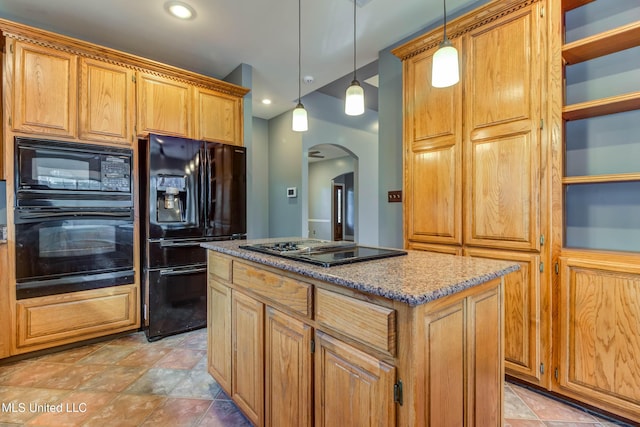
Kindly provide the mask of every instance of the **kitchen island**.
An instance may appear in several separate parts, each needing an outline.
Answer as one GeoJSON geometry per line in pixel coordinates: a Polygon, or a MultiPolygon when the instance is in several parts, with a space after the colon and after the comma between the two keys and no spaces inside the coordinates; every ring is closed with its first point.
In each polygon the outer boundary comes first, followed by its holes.
{"type": "Polygon", "coordinates": [[[248,418],[257,426],[427,426],[466,425],[498,426],[502,424],[503,400],[503,276],[518,269],[516,263],[408,250],[406,255],[327,268],[242,249],[243,245],[270,240],[218,242],[203,244],[208,250],[208,370],[248,418]]]}

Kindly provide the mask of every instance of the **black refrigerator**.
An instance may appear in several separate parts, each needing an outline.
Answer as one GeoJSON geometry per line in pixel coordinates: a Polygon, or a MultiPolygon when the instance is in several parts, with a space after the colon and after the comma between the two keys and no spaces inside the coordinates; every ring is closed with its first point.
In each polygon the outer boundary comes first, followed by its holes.
{"type": "Polygon", "coordinates": [[[246,238],[246,148],[220,143],[202,141],[163,135],[150,134],[148,139],[139,140],[140,195],[142,288],[143,304],[142,311],[144,328],[149,341],[206,326],[207,314],[206,290],[207,286],[206,263],[206,250],[200,246],[202,242],[246,238]]]}

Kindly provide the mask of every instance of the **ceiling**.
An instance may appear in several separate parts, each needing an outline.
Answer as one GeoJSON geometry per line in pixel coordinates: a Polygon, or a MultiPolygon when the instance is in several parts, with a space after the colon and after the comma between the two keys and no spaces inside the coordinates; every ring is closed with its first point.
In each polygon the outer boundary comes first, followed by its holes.
{"type": "MultiPolygon", "coordinates": [[[[0,17],[91,42],[217,78],[224,78],[242,63],[252,66],[252,104],[254,117],[269,119],[295,107],[298,94],[298,3],[294,0],[182,0],[197,11],[194,19],[183,21],[169,15],[164,8],[165,0],[110,0],[106,1],[68,0],[0,0],[0,17]],[[262,98],[272,99],[272,105],[263,105],[262,98]]],[[[301,82],[302,96],[326,86],[342,78],[349,83],[353,72],[353,0],[302,0],[301,11],[301,69],[302,77],[313,76],[312,83],[301,82]]],[[[356,63],[359,68],[376,61],[378,52],[427,27],[442,21],[443,3],[439,0],[357,0],[356,63]]],[[[479,0],[448,0],[447,7],[449,17],[479,0]]],[[[335,92],[335,84],[324,89],[335,92]]]]}

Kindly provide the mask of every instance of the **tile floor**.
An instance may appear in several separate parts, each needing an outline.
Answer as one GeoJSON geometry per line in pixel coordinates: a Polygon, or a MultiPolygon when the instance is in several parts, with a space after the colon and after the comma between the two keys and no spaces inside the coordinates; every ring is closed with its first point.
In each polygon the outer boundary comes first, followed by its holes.
{"type": "MultiPolygon", "coordinates": [[[[206,330],[202,329],[149,343],[141,332],[108,341],[29,359],[0,365],[0,427],[19,426],[154,426],[158,427],[197,426],[246,426],[250,425],[212,378],[206,372],[206,330]]],[[[505,427],[533,427],[537,426],[572,427],[612,426],[617,425],[514,384],[505,383],[505,427]]]]}

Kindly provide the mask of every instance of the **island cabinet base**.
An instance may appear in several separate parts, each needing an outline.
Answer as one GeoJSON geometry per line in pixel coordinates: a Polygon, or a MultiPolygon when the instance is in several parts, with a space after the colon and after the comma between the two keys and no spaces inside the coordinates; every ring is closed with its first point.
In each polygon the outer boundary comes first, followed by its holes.
{"type": "Polygon", "coordinates": [[[255,426],[501,426],[503,416],[503,281],[498,278],[422,305],[413,306],[209,250],[208,258],[208,294],[209,310],[208,333],[208,371],[255,426]]]}

